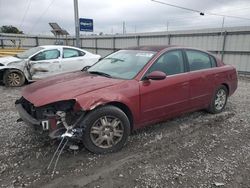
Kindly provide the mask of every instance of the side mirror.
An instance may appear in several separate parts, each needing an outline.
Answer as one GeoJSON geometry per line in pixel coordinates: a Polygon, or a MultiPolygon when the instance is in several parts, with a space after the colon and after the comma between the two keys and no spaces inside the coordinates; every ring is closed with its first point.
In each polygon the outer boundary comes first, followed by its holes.
{"type": "Polygon", "coordinates": [[[91,66],[86,66],[81,70],[83,71],[87,71],[91,66]]]}
{"type": "Polygon", "coordinates": [[[162,80],[166,78],[166,74],[164,72],[158,71],[154,71],[150,73],[145,77],[145,78],[149,80],[149,79],[154,80],[162,80]]]}

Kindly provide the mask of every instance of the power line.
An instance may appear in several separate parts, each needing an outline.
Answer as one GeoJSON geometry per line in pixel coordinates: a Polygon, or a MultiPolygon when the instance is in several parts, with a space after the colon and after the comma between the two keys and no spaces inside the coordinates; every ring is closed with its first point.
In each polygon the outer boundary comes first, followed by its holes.
{"type": "Polygon", "coordinates": [[[19,27],[20,29],[21,27],[22,26],[26,16],[29,10],[31,2],[31,0],[28,0],[28,5],[26,9],[20,24],[19,27]]]}
{"type": "Polygon", "coordinates": [[[184,7],[177,5],[175,5],[164,2],[156,0],[151,0],[151,1],[161,4],[173,7],[178,8],[185,10],[186,10],[199,13],[201,15],[205,14],[204,13],[198,10],[193,9],[184,7]]]}
{"type": "Polygon", "coordinates": [[[194,12],[198,13],[203,16],[206,14],[209,15],[211,15],[223,17],[234,18],[239,19],[250,20],[250,18],[240,17],[236,16],[232,16],[223,14],[219,14],[211,12],[203,12],[199,10],[188,8],[177,5],[171,4],[164,2],[156,0],[151,0],[151,1],[161,4],[177,8],[185,10],[194,12]]]}
{"type": "Polygon", "coordinates": [[[30,32],[32,32],[35,27],[36,27],[37,23],[39,23],[40,19],[44,16],[50,7],[54,2],[56,0],[51,0],[50,4],[48,6],[45,10],[43,13],[42,11],[42,13],[35,22],[35,23],[31,28],[30,32]]]}

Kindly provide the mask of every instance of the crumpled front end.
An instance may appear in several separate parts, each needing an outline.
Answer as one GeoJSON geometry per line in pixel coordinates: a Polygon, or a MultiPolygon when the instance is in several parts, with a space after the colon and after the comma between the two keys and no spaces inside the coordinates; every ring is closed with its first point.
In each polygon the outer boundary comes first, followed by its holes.
{"type": "Polygon", "coordinates": [[[19,121],[23,121],[27,124],[33,126],[37,130],[41,131],[49,136],[53,139],[60,138],[66,133],[68,133],[68,136],[74,138],[76,139],[80,138],[81,129],[79,129],[79,125],[80,121],[84,116],[84,111],[78,110],[75,104],[75,100],[60,101],[54,103],[39,107],[35,107],[32,103],[25,99],[26,98],[21,97],[20,99],[16,101],[15,105],[20,117],[19,121]],[[69,132],[71,135],[69,136],[69,132]]]}

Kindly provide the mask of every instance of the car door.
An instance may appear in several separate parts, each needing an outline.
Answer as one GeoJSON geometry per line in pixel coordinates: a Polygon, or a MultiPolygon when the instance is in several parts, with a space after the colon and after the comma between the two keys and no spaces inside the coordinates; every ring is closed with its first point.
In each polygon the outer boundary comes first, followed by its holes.
{"type": "Polygon", "coordinates": [[[69,72],[73,71],[82,70],[84,67],[85,61],[84,59],[85,53],[79,50],[71,48],[63,48],[62,65],[62,71],[65,72],[69,72]]]}
{"type": "Polygon", "coordinates": [[[161,71],[166,73],[167,77],[163,80],[144,80],[140,81],[140,96],[141,116],[142,122],[148,122],[155,121],[169,117],[184,111],[188,108],[189,90],[189,76],[186,70],[182,50],[173,50],[165,53],[161,56],[156,61],[149,69],[145,75],[151,72],[156,71],[161,71]]]}
{"type": "Polygon", "coordinates": [[[31,57],[29,61],[29,72],[32,79],[33,80],[41,79],[50,76],[61,73],[60,50],[58,49],[47,49],[49,50],[44,50],[31,57]]]}
{"type": "Polygon", "coordinates": [[[215,62],[211,59],[210,55],[204,52],[196,50],[185,50],[185,52],[190,72],[189,71],[190,77],[190,104],[193,109],[199,109],[205,107],[207,107],[211,100],[212,94],[214,90],[214,72],[212,68],[215,67],[215,62]]]}

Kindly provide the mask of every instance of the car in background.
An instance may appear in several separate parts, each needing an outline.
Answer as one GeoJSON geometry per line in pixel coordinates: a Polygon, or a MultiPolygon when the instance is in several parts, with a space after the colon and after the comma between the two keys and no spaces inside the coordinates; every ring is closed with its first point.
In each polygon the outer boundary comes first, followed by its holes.
{"type": "Polygon", "coordinates": [[[86,148],[90,151],[96,153],[106,153],[116,151],[122,148],[126,142],[131,131],[141,128],[147,125],[167,120],[185,113],[198,110],[205,109],[212,113],[219,113],[223,111],[227,102],[228,97],[234,93],[237,87],[237,74],[236,70],[233,66],[224,64],[223,62],[208,52],[197,49],[183,47],[169,46],[142,46],[118,51],[106,57],[95,64],[86,71],[80,71],[57,76],[42,80],[28,86],[23,90],[21,98],[16,101],[16,107],[22,120],[38,129],[41,129],[53,139],[68,138],[74,140],[82,141],[86,148]]]}
{"type": "Polygon", "coordinates": [[[85,50],[73,47],[67,46],[49,45],[41,46],[35,47],[14,56],[4,57],[0,58],[0,80],[7,86],[15,87],[24,85],[25,81],[31,82],[52,76],[58,74],[75,71],[81,70],[85,67],[89,67],[95,63],[100,59],[100,55],[93,54],[85,50]]]}

